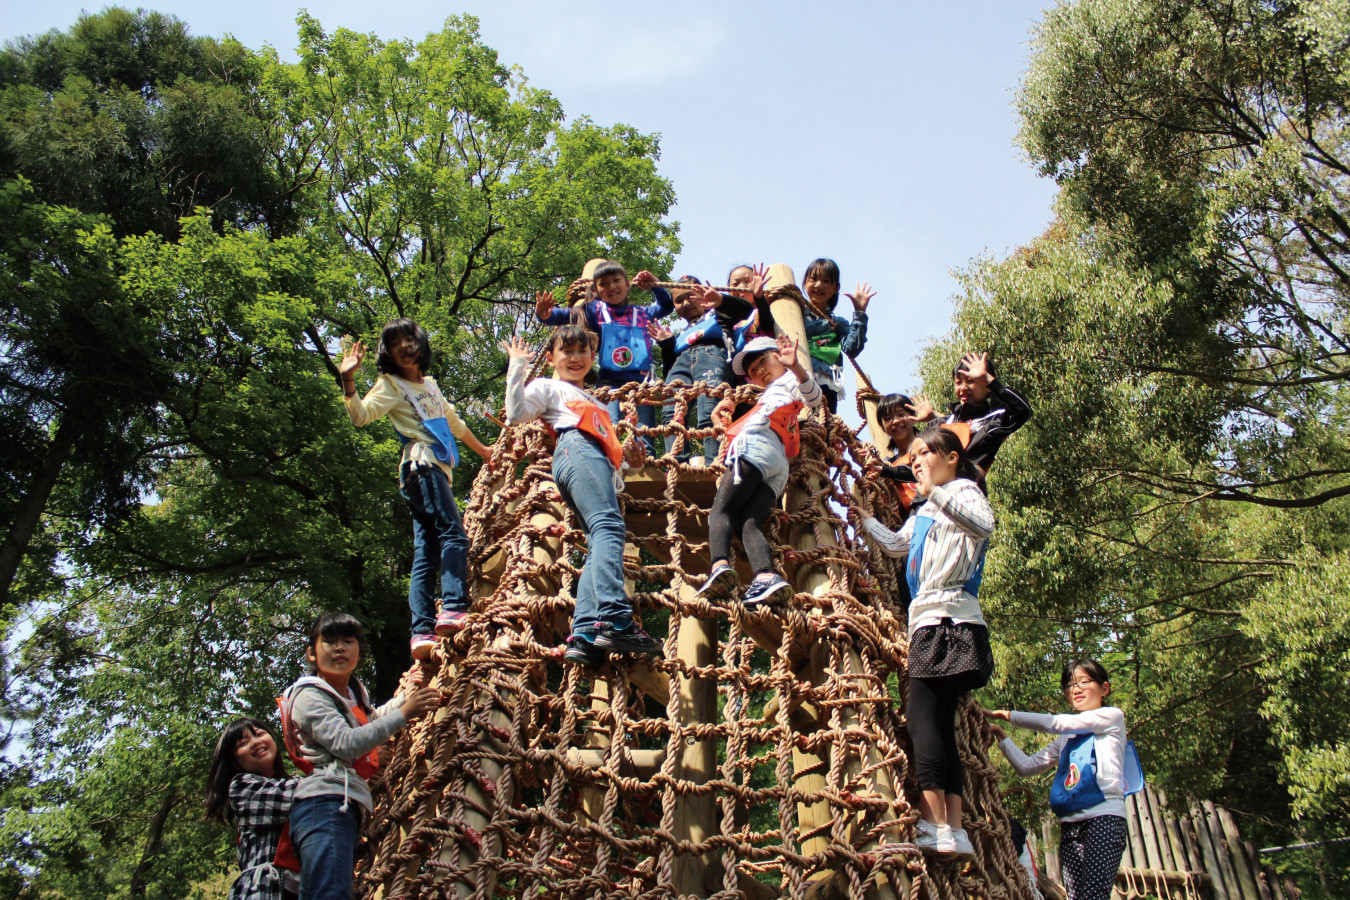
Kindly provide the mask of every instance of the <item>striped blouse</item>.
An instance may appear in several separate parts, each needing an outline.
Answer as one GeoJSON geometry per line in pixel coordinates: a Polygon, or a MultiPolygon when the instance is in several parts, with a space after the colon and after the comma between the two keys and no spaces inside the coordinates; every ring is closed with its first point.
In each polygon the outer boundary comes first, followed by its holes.
{"type": "Polygon", "coordinates": [[[862,522],[863,530],[885,554],[895,557],[908,556],[906,574],[911,596],[908,631],[911,637],[918,628],[937,625],[945,617],[959,623],[985,624],[977,597],[988,540],[995,527],[994,513],[987,498],[975,483],[966,479],[956,479],[944,485],[935,486],[924,505],[908,519],[898,533],[891,531],[874,518],[868,517],[862,522]]]}

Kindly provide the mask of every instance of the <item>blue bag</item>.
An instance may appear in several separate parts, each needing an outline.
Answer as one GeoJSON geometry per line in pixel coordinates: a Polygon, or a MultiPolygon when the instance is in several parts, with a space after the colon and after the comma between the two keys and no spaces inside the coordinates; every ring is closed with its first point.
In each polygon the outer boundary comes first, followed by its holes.
{"type": "Polygon", "coordinates": [[[721,327],[713,312],[709,312],[702,318],[696,322],[692,323],[676,336],[674,346],[678,355],[698,343],[706,341],[714,341],[721,342],[723,335],[721,327]]]}
{"type": "MultiPolygon", "coordinates": [[[[424,427],[435,440],[430,444],[437,459],[453,468],[458,465],[459,455],[457,444],[444,415],[432,415],[439,409],[429,409],[428,404],[434,404],[442,409],[446,403],[437,386],[423,395],[426,402],[420,402],[402,379],[396,379],[409,402],[417,413],[424,427]]],[[[396,431],[402,446],[409,442],[409,438],[396,431]]]]}
{"type": "Polygon", "coordinates": [[[1125,746],[1123,778],[1124,782],[1124,792],[1126,796],[1140,792],[1145,785],[1145,777],[1136,747],[1133,741],[1127,741],[1125,746]]]}
{"type": "Polygon", "coordinates": [[[1055,814],[1061,817],[1090,808],[1106,800],[1097,782],[1097,765],[1094,734],[1073,735],[1062,750],[1050,795],[1050,807],[1055,814]]]}

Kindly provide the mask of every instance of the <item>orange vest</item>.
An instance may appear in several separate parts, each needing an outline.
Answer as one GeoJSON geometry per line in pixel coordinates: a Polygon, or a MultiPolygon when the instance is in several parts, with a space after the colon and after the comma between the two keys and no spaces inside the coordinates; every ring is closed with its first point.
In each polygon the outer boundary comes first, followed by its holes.
{"type": "Polygon", "coordinates": [[[623,459],[623,451],[617,438],[616,430],[609,417],[607,410],[593,403],[577,400],[566,401],[567,408],[579,418],[576,428],[597,440],[614,468],[619,470],[623,459]]]}
{"type": "MultiPolygon", "coordinates": [[[[314,771],[314,765],[299,752],[297,728],[290,714],[289,705],[284,698],[276,698],[280,713],[283,729],[283,738],[287,754],[295,765],[303,774],[308,775],[314,771]]],[[[378,750],[372,750],[367,754],[351,762],[354,772],[367,781],[377,773],[379,766],[378,750]]],[[[360,725],[368,724],[369,718],[364,709],[359,705],[351,708],[352,714],[360,725]]]]}
{"type": "Polygon", "coordinates": [[[968,449],[970,444],[970,440],[971,436],[969,423],[963,422],[952,422],[948,423],[941,423],[939,427],[951,431],[958,436],[963,448],[968,449]]]}
{"type": "MultiPolygon", "coordinates": [[[[795,401],[778,408],[768,415],[768,423],[783,443],[786,455],[790,458],[798,456],[800,449],[799,414],[804,405],[801,401],[795,401]]],[[[733,438],[741,432],[750,418],[760,411],[763,403],[757,403],[751,410],[727,427],[725,434],[729,438],[733,438]]]]}

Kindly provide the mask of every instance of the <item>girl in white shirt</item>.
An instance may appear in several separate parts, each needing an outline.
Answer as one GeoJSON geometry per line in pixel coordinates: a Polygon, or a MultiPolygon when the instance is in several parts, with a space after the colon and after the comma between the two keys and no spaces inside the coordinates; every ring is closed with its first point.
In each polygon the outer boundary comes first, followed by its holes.
{"type": "Polygon", "coordinates": [[[978,482],[979,472],[967,458],[959,437],[949,429],[933,427],[920,434],[910,447],[911,463],[919,493],[928,499],[896,534],[870,516],[863,519],[862,530],[887,555],[907,558],[906,571],[911,599],[908,610],[909,633],[907,727],[913,748],[916,777],[921,791],[921,817],[914,842],[923,852],[962,856],[973,856],[973,846],[961,825],[963,773],[955,731],[956,710],[962,694],[988,683],[994,667],[987,629],[977,597],[987,545],[995,526],[993,511],[978,482]]]}
{"type": "MultiPolygon", "coordinates": [[[[598,336],[579,325],[564,325],[553,332],[545,353],[554,373],[551,379],[538,378],[526,384],[533,354],[520,337],[501,344],[509,357],[506,398],[507,421],[510,426],[540,419],[557,435],[551,470],[561,496],[573,508],[587,536],[587,551],[582,573],[576,584],[576,604],[564,658],[571,663],[601,665],[611,652],[660,655],[663,647],[637,624],[633,607],[624,587],[623,556],[626,528],[616,495],[623,487],[624,454],[606,408],[584,390],[584,384],[595,363],[598,336]]],[[[639,463],[644,455],[640,442],[633,442],[629,452],[639,463]]]]}
{"type": "Polygon", "coordinates": [[[1103,705],[1111,690],[1106,670],[1096,659],[1073,660],[1062,670],[1061,685],[1075,713],[1055,715],[1003,710],[984,710],[985,717],[1007,721],[1014,725],[1058,736],[1033,756],[1028,756],[996,725],[991,726],[1004,754],[1019,775],[1031,775],[1057,768],[1050,804],[1061,821],[1060,859],[1069,900],[1109,900],[1126,843],[1125,766],[1126,731],[1123,713],[1117,708],[1103,705]]]}

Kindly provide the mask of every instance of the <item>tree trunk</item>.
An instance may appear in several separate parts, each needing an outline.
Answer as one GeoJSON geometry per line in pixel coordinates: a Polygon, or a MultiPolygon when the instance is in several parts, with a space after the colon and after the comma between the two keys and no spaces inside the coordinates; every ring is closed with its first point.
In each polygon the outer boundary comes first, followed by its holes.
{"type": "Polygon", "coordinates": [[[31,481],[20,502],[16,515],[0,548],[0,607],[11,603],[10,590],[33,533],[40,521],[61,470],[70,457],[82,429],[77,420],[63,417],[47,449],[46,455],[31,481]]]}
{"type": "Polygon", "coordinates": [[[166,793],[150,823],[145,845],[141,858],[131,876],[128,895],[133,898],[146,898],[146,874],[162,846],[163,829],[168,816],[176,804],[178,799],[173,789],[169,788],[166,793]]]}

